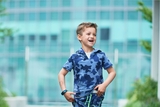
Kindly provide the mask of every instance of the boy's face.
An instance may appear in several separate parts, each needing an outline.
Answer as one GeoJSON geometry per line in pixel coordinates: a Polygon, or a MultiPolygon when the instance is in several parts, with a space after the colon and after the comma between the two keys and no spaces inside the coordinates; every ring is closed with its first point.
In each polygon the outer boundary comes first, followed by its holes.
{"type": "Polygon", "coordinates": [[[82,46],[86,46],[87,47],[92,48],[96,42],[96,29],[93,27],[87,27],[89,28],[85,28],[83,32],[81,33],[83,34],[78,34],[78,36],[77,37],[80,42],[81,42],[82,46]]]}

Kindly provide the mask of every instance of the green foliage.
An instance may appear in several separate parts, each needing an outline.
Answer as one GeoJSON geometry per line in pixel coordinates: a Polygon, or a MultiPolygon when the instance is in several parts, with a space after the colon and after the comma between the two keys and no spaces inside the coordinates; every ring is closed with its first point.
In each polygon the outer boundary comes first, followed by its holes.
{"type": "Polygon", "coordinates": [[[133,86],[133,90],[130,91],[127,96],[128,100],[128,102],[126,106],[127,107],[160,107],[160,102],[157,97],[157,90],[158,90],[157,86],[157,82],[152,79],[149,77],[145,77],[145,79],[143,80],[138,80],[134,82],[133,86]]]}
{"type": "Polygon", "coordinates": [[[138,1],[138,4],[139,6],[137,10],[141,12],[143,16],[144,19],[151,23],[152,23],[152,10],[150,8],[146,7],[142,1],[138,1]]]}
{"type": "MultiPolygon", "coordinates": [[[[144,3],[142,1],[138,1],[139,8],[138,6],[137,10],[141,12],[144,19],[152,24],[152,10],[150,8],[146,7],[144,3]]],[[[148,52],[151,52],[151,45],[150,41],[142,40],[141,39],[140,44],[141,46],[145,48],[148,52]]],[[[152,29],[152,26],[151,27],[152,29]]]]}
{"type": "Polygon", "coordinates": [[[4,97],[7,97],[7,93],[5,92],[4,91],[2,87],[2,78],[0,76],[0,107],[9,107],[5,100],[4,101],[4,97]]]}
{"type": "MultiPolygon", "coordinates": [[[[0,77],[0,107],[9,107],[7,103],[4,99],[6,96],[7,98],[7,93],[4,91],[2,85],[3,87],[2,77],[0,77]]],[[[5,36],[11,36],[11,35],[13,32],[14,31],[10,28],[8,28],[2,27],[2,23],[0,23],[0,41],[2,41],[3,40],[5,36]]],[[[0,17],[4,16],[5,14],[5,6],[4,8],[3,4],[5,0],[0,0],[0,17]]]]}
{"type": "Polygon", "coordinates": [[[140,43],[140,45],[144,47],[148,52],[151,52],[151,41],[141,40],[140,43]]]}
{"type": "MultiPolygon", "coordinates": [[[[7,93],[5,92],[3,88],[3,83],[1,75],[0,77],[0,107],[9,107],[7,103],[4,99],[6,96],[7,98],[7,93]]],[[[6,36],[10,36],[14,33],[12,32],[16,32],[14,31],[10,28],[2,27],[2,23],[0,21],[0,42],[3,41],[6,36]]],[[[0,0],[0,17],[1,17],[7,14],[5,12],[6,9],[3,5],[3,3],[6,1],[4,0],[0,0]]]]}
{"type": "MultiPolygon", "coordinates": [[[[133,90],[130,91],[127,96],[128,100],[128,102],[126,106],[124,107],[160,107],[160,102],[158,98],[157,97],[157,93],[158,89],[157,82],[152,79],[150,78],[152,77],[145,77],[145,79],[143,80],[138,80],[134,82],[133,86],[133,90]]],[[[151,9],[150,9],[143,4],[144,3],[140,1],[138,2],[139,8],[137,10],[141,12],[143,16],[144,19],[152,24],[152,13],[151,9]]],[[[150,52],[151,52],[151,43],[150,41],[142,40],[141,39],[141,44],[144,48],[150,52]]]]}
{"type": "MultiPolygon", "coordinates": [[[[3,41],[6,36],[10,36],[16,31],[11,30],[13,29],[11,28],[2,27],[2,23],[0,21],[0,41],[3,41]]],[[[3,3],[6,1],[4,0],[0,0],[0,17],[2,17],[7,14],[6,13],[5,11],[6,9],[3,5],[3,3]]]]}
{"type": "Polygon", "coordinates": [[[6,9],[3,5],[4,0],[0,0],[0,16],[6,15],[5,14],[5,9],[6,9]]]}

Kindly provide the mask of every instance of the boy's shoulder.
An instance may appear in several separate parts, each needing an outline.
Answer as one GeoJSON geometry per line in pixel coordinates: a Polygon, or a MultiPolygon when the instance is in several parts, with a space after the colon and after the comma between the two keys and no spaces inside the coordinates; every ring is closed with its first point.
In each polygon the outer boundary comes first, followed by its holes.
{"type": "Polygon", "coordinates": [[[106,53],[99,49],[94,49],[94,51],[92,52],[99,54],[104,54],[106,53]]]}

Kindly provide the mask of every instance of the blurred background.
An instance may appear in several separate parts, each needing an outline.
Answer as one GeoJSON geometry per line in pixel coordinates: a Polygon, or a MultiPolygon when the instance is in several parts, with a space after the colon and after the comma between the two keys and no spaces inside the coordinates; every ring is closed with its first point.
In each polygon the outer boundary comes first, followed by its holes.
{"type": "MultiPolygon", "coordinates": [[[[151,59],[150,54],[140,43],[141,40],[151,41],[152,32],[151,25],[148,21],[144,20],[142,13],[136,9],[139,7],[137,0],[4,0],[0,0],[1,4],[0,8],[5,7],[4,14],[0,16],[1,28],[8,29],[1,33],[0,34],[1,38],[0,47],[0,75],[3,80],[3,87],[9,96],[12,92],[17,96],[27,96],[29,105],[53,105],[59,102],[63,105],[63,103],[67,103],[64,97],[60,95],[61,91],[59,85],[57,76],[63,65],[71,54],[81,47],[79,42],[76,37],[76,27],[82,22],[93,22],[98,24],[97,41],[95,47],[104,51],[114,65],[117,73],[116,79],[111,83],[107,89],[104,101],[104,104],[113,104],[114,100],[126,99],[126,95],[131,90],[134,81],[145,76],[150,75],[151,63],[151,59]],[[8,32],[8,36],[3,36],[2,34],[8,32]],[[115,53],[117,58],[115,60],[115,53]]],[[[73,76],[72,72],[67,75],[66,79],[67,89],[73,91],[73,76]]],[[[152,0],[141,0],[148,8],[152,9],[152,0]]],[[[104,70],[104,78],[107,77],[107,72],[104,70]]]]}

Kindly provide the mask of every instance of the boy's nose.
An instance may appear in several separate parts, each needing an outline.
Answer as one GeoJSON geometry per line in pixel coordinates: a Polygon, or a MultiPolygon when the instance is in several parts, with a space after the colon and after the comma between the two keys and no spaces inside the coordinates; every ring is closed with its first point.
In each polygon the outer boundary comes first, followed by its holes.
{"type": "Polygon", "coordinates": [[[91,33],[90,37],[94,37],[93,33],[92,35],[91,33]]]}

